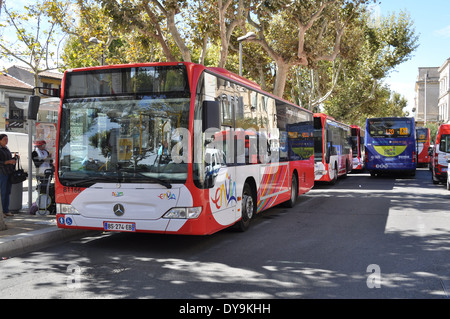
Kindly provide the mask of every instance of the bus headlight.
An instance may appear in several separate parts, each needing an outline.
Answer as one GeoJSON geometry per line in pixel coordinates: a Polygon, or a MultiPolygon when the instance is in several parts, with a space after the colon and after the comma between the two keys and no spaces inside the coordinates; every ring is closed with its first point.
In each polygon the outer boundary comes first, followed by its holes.
{"type": "Polygon", "coordinates": [[[193,219],[198,218],[202,210],[202,207],[175,207],[166,212],[162,217],[164,218],[185,219],[193,219]]]}
{"type": "Polygon", "coordinates": [[[72,205],[68,204],[57,204],[56,206],[58,215],[59,214],[65,214],[78,215],[80,214],[72,205]]]}

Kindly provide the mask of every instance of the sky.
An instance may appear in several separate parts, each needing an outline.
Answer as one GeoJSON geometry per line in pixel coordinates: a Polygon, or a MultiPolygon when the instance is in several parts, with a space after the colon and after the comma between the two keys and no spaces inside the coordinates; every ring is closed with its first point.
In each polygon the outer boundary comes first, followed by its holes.
{"type": "MultiPolygon", "coordinates": [[[[406,97],[408,101],[407,110],[413,115],[412,110],[414,106],[415,88],[415,83],[417,79],[419,67],[438,67],[442,65],[446,59],[450,58],[450,0],[378,0],[376,5],[373,6],[373,12],[385,16],[391,13],[400,13],[400,11],[405,11],[410,14],[411,19],[414,24],[415,32],[419,37],[419,46],[412,55],[411,59],[398,66],[384,82],[390,86],[391,90],[399,93],[406,97]]],[[[24,4],[29,2],[29,0],[6,0],[7,4],[16,8],[22,8],[24,4]]],[[[0,67],[3,66],[0,60],[0,67]]]]}
{"type": "Polygon", "coordinates": [[[419,37],[418,42],[419,46],[413,54],[411,59],[401,64],[393,71],[385,82],[390,86],[391,90],[399,93],[406,97],[408,101],[408,105],[407,109],[413,116],[412,109],[414,107],[415,87],[415,83],[417,80],[419,67],[440,67],[450,56],[450,0],[381,0],[377,8],[383,17],[390,13],[400,13],[401,10],[409,13],[410,17],[414,24],[415,32],[419,37]]]}

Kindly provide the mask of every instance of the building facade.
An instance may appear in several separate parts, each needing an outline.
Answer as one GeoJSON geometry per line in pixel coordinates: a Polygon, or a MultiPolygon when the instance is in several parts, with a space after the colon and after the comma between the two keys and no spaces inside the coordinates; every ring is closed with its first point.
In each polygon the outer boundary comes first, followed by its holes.
{"type": "Polygon", "coordinates": [[[0,131],[7,131],[26,132],[26,115],[24,111],[16,106],[15,102],[27,102],[32,94],[33,92],[33,86],[26,83],[4,72],[0,73],[0,131]]]}
{"type": "Polygon", "coordinates": [[[449,115],[450,95],[450,58],[443,63],[439,69],[439,75],[440,73],[439,82],[439,99],[438,101],[439,119],[440,122],[448,123],[450,119],[449,115]]]}
{"type": "MultiPolygon", "coordinates": [[[[27,122],[27,111],[16,106],[15,102],[28,102],[30,97],[33,93],[38,94],[38,92],[33,92],[33,87],[54,88],[60,88],[63,74],[55,72],[43,72],[38,75],[37,83],[35,85],[35,79],[34,72],[30,68],[14,65],[6,70],[6,72],[0,72],[0,130],[28,133],[27,122]]],[[[58,111],[40,110],[36,121],[41,122],[55,123],[58,119],[58,111]]],[[[41,96],[41,102],[47,97],[41,96]]]]}
{"type": "Polygon", "coordinates": [[[440,78],[439,67],[420,67],[418,76],[416,81],[415,92],[415,120],[418,126],[424,125],[427,122],[439,122],[439,110],[438,106],[440,78]]]}

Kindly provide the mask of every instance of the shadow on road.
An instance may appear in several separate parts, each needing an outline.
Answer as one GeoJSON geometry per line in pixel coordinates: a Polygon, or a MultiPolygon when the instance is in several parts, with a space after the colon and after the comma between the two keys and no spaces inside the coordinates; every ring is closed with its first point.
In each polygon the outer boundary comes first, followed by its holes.
{"type": "Polygon", "coordinates": [[[51,288],[52,294],[48,298],[58,297],[71,298],[75,296],[113,298],[307,298],[442,298],[447,297],[444,287],[450,287],[450,255],[450,216],[447,196],[438,185],[433,185],[426,170],[417,172],[416,178],[372,178],[363,174],[350,175],[333,186],[320,185],[301,197],[293,209],[276,207],[258,215],[247,232],[241,233],[226,230],[210,236],[176,236],[149,234],[108,233],[70,243],[64,249],[57,247],[19,257],[18,261],[26,263],[33,275],[41,279],[36,282],[36,289],[44,287],[51,288]],[[70,290],[61,282],[46,281],[47,274],[57,272],[65,274],[69,265],[75,265],[81,269],[79,290],[70,290]],[[379,266],[380,288],[369,288],[367,280],[373,275],[373,265],[379,266]],[[49,261],[43,265],[42,259],[49,261]]]}

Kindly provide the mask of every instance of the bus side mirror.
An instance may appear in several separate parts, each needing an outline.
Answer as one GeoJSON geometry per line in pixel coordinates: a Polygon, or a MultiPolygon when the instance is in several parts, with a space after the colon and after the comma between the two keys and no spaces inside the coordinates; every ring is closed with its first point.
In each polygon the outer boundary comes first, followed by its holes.
{"type": "Polygon", "coordinates": [[[51,88],[39,87],[35,87],[41,95],[43,95],[51,97],[56,97],[60,98],[61,97],[61,93],[59,88],[51,88]]]}
{"type": "Polygon", "coordinates": [[[203,132],[210,128],[220,128],[220,106],[218,101],[203,101],[203,124],[202,128],[203,132]]]}

